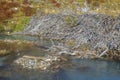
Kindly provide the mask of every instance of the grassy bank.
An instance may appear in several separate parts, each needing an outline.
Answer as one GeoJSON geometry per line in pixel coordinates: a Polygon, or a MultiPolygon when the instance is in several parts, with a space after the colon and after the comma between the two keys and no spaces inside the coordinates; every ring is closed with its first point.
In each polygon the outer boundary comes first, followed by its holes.
{"type": "Polygon", "coordinates": [[[33,16],[36,12],[37,10],[37,14],[38,12],[40,16],[47,14],[54,14],[58,13],[69,14],[73,13],[77,14],[90,13],[99,13],[111,15],[115,16],[117,13],[117,15],[120,14],[120,1],[118,0],[96,0],[67,0],[69,1],[61,0],[39,0],[41,1],[35,0],[5,0],[1,0],[0,3],[0,33],[7,33],[15,32],[23,30],[25,26],[29,21],[31,16],[33,16]]]}
{"type": "Polygon", "coordinates": [[[25,41],[13,40],[0,40],[0,56],[3,56],[15,53],[18,53],[26,49],[31,47],[33,45],[32,42],[25,41]]]}

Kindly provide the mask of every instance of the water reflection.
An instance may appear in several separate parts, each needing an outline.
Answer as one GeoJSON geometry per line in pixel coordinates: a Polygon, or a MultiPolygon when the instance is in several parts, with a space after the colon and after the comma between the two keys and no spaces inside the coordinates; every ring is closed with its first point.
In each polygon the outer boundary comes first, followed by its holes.
{"type": "MultiPolygon", "coordinates": [[[[7,57],[0,58],[0,80],[119,80],[120,78],[120,63],[118,62],[113,61],[99,60],[80,59],[76,59],[72,58],[69,60],[68,65],[67,63],[56,72],[55,73],[42,71],[38,70],[34,70],[24,69],[18,65],[19,66],[15,65],[12,65],[13,62],[17,56],[12,56],[10,57],[11,56],[7,57]],[[72,64],[72,66],[68,66],[71,64],[72,64]]],[[[31,51],[31,55],[33,53],[35,56],[34,51],[32,53],[31,51]]]]}
{"type": "Polygon", "coordinates": [[[65,70],[61,68],[60,70],[59,68],[59,71],[53,75],[53,80],[71,80],[68,75],[67,75],[65,70]]]}
{"type": "MultiPolygon", "coordinates": [[[[65,63],[66,67],[61,67],[58,71],[54,73],[50,72],[46,72],[38,70],[31,70],[23,69],[22,67],[18,66],[16,66],[12,65],[14,60],[18,57],[20,57],[17,55],[13,55],[10,57],[11,56],[5,57],[0,57],[0,80],[120,80],[120,63],[118,62],[111,61],[99,60],[95,60],[81,59],[77,59],[71,58],[69,62],[72,64],[72,67],[66,65],[65,63]]],[[[36,56],[44,56],[46,52],[45,52],[38,48],[34,48],[30,49],[28,49],[28,51],[23,52],[23,54],[19,56],[25,55],[24,54],[36,56]]],[[[50,46],[52,42],[45,40],[43,41],[43,45],[50,46]]],[[[26,39],[29,40],[36,40],[36,38],[28,37],[25,36],[26,39]]],[[[16,39],[23,39],[23,37],[17,36],[16,39]]],[[[13,37],[9,37],[8,35],[8,37],[13,39],[13,37]]],[[[2,37],[3,40],[3,37],[1,35],[0,38],[2,37]]],[[[5,38],[6,40],[6,37],[5,38]]]]}
{"type": "Polygon", "coordinates": [[[110,61],[98,60],[73,60],[74,65],[77,65],[72,68],[72,69],[68,67],[63,69],[60,69],[59,72],[58,72],[54,75],[53,80],[119,80],[120,78],[120,64],[117,62],[110,61]]]}
{"type": "Polygon", "coordinates": [[[0,80],[10,80],[9,76],[8,78],[6,77],[1,77],[0,75],[0,80]]]}
{"type": "MultiPolygon", "coordinates": [[[[119,80],[120,78],[120,63],[118,62],[111,61],[99,60],[91,60],[83,59],[85,60],[77,59],[72,59],[70,63],[72,64],[72,67],[67,66],[65,67],[61,67],[58,71],[53,73],[51,72],[36,70],[23,69],[23,68],[19,66],[5,65],[1,64],[0,71],[0,80],[119,80]]],[[[68,64],[63,64],[66,65],[68,64]]]]}

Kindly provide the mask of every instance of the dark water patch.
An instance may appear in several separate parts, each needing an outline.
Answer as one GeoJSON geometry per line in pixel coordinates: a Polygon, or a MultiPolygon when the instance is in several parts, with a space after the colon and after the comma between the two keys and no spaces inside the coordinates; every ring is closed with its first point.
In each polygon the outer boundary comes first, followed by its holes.
{"type": "Polygon", "coordinates": [[[52,73],[42,71],[38,70],[34,70],[24,69],[18,67],[13,69],[12,70],[12,74],[10,78],[12,79],[10,80],[52,80],[52,76],[51,78],[52,74],[52,73]]]}
{"type": "Polygon", "coordinates": [[[5,77],[1,77],[0,75],[0,80],[12,80],[8,77],[9,78],[5,77]]]}
{"type": "Polygon", "coordinates": [[[119,80],[120,78],[120,64],[117,62],[110,61],[96,60],[73,60],[74,67],[73,68],[69,68],[69,67],[61,69],[53,76],[53,80],[119,80]]]}

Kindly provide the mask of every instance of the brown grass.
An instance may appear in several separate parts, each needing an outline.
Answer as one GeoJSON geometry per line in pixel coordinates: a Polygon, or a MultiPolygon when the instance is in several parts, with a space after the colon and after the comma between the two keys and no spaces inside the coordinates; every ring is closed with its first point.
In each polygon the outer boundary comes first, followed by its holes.
{"type": "Polygon", "coordinates": [[[12,53],[17,53],[26,49],[27,48],[31,47],[33,45],[32,42],[25,41],[13,40],[0,40],[0,57],[2,55],[6,55],[12,53]]]}

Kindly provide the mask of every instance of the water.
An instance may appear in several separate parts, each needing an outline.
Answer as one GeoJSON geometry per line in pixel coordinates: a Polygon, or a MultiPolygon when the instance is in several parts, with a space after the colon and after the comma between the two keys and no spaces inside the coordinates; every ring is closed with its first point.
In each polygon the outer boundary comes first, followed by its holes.
{"type": "Polygon", "coordinates": [[[7,67],[2,69],[2,71],[0,68],[0,80],[120,80],[120,66],[119,62],[108,61],[102,60],[87,60],[75,59],[70,62],[74,65],[71,67],[67,67],[61,68],[56,72],[55,73],[51,72],[52,73],[38,70],[30,70],[22,69],[18,67],[17,68],[7,67]]]}
{"type": "Polygon", "coordinates": [[[99,60],[77,60],[73,61],[74,65],[77,65],[73,67],[75,68],[68,68],[60,69],[59,72],[54,75],[54,80],[120,80],[120,63],[111,61],[99,60]]]}
{"type": "MultiPolygon", "coordinates": [[[[63,65],[66,65],[58,69],[58,71],[54,72],[49,72],[45,71],[35,70],[24,69],[18,66],[15,66],[11,65],[13,62],[17,57],[16,55],[10,55],[12,56],[0,57],[0,80],[120,80],[120,62],[111,61],[101,60],[97,60],[81,59],[77,59],[71,58],[69,62],[63,65]],[[73,64],[71,66],[67,65],[69,64],[73,64]]],[[[28,49],[28,51],[22,52],[26,55],[39,56],[44,56],[45,52],[39,48],[31,48],[33,49],[28,49]]],[[[28,40],[32,41],[33,40],[37,40],[37,38],[28,36],[10,36],[0,36],[0,39],[7,39],[28,40]]],[[[52,44],[48,41],[45,41],[44,39],[43,45],[49,46],[52,44]]]]}
{"type": "Polygon", "coordinates": [[[22,40],[35,41],[39,39],[36,37],[27,36],[21,35],[0,35],[0,39],[3,40],[7,39],[16,40],[22,40]]]}

